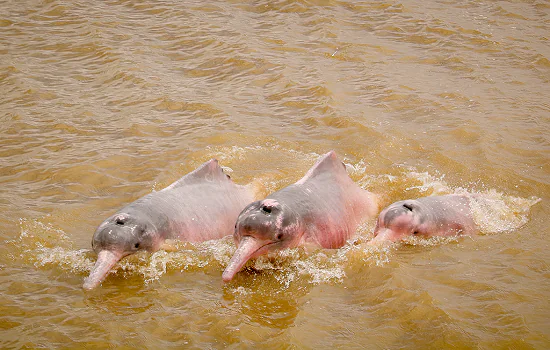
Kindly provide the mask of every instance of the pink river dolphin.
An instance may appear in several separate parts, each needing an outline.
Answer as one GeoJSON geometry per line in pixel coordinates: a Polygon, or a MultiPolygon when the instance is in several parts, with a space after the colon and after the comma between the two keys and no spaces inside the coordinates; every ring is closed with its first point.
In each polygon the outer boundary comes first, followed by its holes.
{"type": "Polygon", "coordinates": [[[361,188],[348,176],[345,166],[332,150],[320,158],[301,180],[270,195],[265,199],[251,203],[240,214],[235,225],[234,238],[237,248],[222,276],[224,282],[230,281],[249,259],[275,251],[311,243],[316,246],[324,248],[340,248],[354,235],[359,224],[369,218],[374,218],[378,210],[377,196],[361,188]]]}
{"type": "Polygon", "coordinates": [[[378,218],[374,233],[374,237],[368,244],[378,244],[385,241],[399,241],[410,236],[430,237],[435,236],[450,236],[463,234],[468,235],[476,233],[477,229],[472,216],[470,204],[470,195],[454,194],[450,195],[424,197],[413,200],[398,201],[383,209],[378,218]]]}
{"type": "Polygon", "coordinates": [[[197,242],[221,238],[232,233],[236,219],[243,208],[254,200],[253,192],[249,187],[235,184],[223,171],[216,160],[212,159],[164,189],[147,195],[126,206],[100,224],[93,236],[92,246],[98,257],[90,275],[84,281],[83,288],[90,290],[100,284],[114,265],[123,257],[141,250],[153,252],[163,248],[166,239],[176,239],[193,242],[197,242]]]}

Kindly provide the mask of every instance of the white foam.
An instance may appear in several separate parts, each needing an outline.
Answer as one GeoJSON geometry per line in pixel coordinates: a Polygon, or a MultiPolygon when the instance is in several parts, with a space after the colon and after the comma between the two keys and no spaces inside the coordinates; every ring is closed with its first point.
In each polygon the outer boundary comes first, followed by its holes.
{"type": "Polygon", "coordinates": [[[405,189],[407,190],[411,190],[415,189],[421,192],[434,195],[445,194],[449,193],[452,191],[450,186],[443,180],[446,175],[435,176],[430,174],[426,172],[419,172],[411,171],[406,173],[406,178],[422,182],[420,185],[410,186],[405,189]]]}
{"type": "Polygon", "coordinates": [[[476,224],[482,232],[488,234],[516,230],[528,222],[528,216],[530,208],[542,200],[536,197],[524,198],[505,195],[495,190],[490,190],[485,192],[479,193],[472,197],[471,204],[472,213],[476,224]]]}

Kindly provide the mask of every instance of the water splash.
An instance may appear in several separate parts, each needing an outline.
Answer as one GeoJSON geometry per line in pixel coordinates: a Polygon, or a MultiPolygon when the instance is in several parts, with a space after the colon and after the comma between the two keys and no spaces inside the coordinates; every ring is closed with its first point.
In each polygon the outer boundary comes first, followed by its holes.
{"type": "MultiPolygon", "coordinates": [[[[426,172],[416,172],[413,168],[409,168],[402,176],[407,183],[415,182],[417,183],[406,188],[407,191],[414,190],[420,191],[422,196],[453,194],[468,194],[472,196],[471,204],[471,208],[474,220],[481,232],[487,234],[511,231],[519,228],[528,222],[530,208],[534,205],[541,201],[541,199],[533,196],[528,198],[517,197],[505,194],[493,189],[481,191],[470,190],[462,187],[453,187],[444,181],[445,175],[435,176],[426,172]]],[[[435,237],[428,241],[434,241],[433,244],[439,244],[453,242],[452,238],[447,238],[435,237]]],[[[411,236],[409,243],[415,245],[425,245],[425,239],[419,239],[411,236]]]]}
{"type": "MultiPolygon", "coordinates": [[[[388,188],[387,201],[424,196],[457,193],[473,193],[472,208],[474,218],[482,233],[489,234],[517,229],[527,222],[530,208],[541,200],[535,197],[525,198],[506,195],[495,190],[481,192],[469,191],[461,187],[454,188],[446,183],[444,174],[433,175],[427,172],[419,172],[411,167],[401,167],[396,174],[369,174],[363,159],[356,162],[346,159],[346,166],[351,176],[364,188],[388,188]]],[[[383,266],[389,264],[399,245],[371,246],[366,243],[372,238],[374,220],[359,226],[357,237],[349,241],[344,247],[334,250],[319,249],[309,252],[302,248],[286,250],[271,256],[261,257],[248,263],[242,273],[258,272],[269,276],[280,285],[282,290],[287,289],[294,284],[316,285],[326,283],[341,283],[346,277],[346,270],[358,266],[383,266]]],[[[176,242],[177,252],[138,253],[122,259],[109,274],[125,278],[140,276],[146,285],[157,282],[170,273],[204,271],[214,274],[221,274],[236,249],[231,236],[219,240],[197,243],[176,242]]],[[[37,220],[20,219],[21,232],[18,238],[6,242],[12,257],[37,268],[55,268],[73,274],[85,276],[91,271],[95,262],[95,253],[89,249],[75,249],[74,243],[64,231],[48,223],[47,217],[37,220]]],[[[284,156],[302,164],[312,164],[320,156],[315,153],[305,153],[275,145],[273,147],[263,146],[237,147],[212,147],[207,151],[210,157],[226,160],[230,163],[249,159],[251,153],[258,157],[274,148],[282,152],[284,156]]],[[[399,244],[430,247],[459,242],[463,237],[435,237],[428,239],[412,237],[399,244]]],[[[283,179],[273,178],[263,185],[271,192],[284,187],[283,179]]]]}
{"type": "Polygon", "coordinates": [[[482,233],[489,234],[516,230],[527,223],[529,219],[528,215],[531,207],[542,200],[536,197],[523,198],[505,195],[495,190],[490,190],[473,196],[471,203],[471,208],[475,223],[480,229],[482,233]]]}
{"type": "Polygon", "coordinates": [[[410,191],[415,189],[420,191],[422,193],[426,193],[426,195],[439,195],[448,194],[451,190],[451,188],[444,180],[445,175],[435,176],[427,172],[421,172],[411,171],[406,173],[406,178],[416,182],[420,182],[420,184],[407,187],[406,190],[410,191]]]}

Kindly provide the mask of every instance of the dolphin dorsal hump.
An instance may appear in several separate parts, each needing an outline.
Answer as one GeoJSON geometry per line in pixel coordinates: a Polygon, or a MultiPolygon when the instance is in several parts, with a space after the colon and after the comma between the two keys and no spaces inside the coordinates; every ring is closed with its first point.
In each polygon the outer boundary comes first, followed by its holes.
{"type": "Polygon", "coordinates": [[[330,173],[339,174],[344,173],[347,177],[347,172],[344,165],[338,158],[335,152],[332,149],[331,151],[322,156],[312,168],[308,171],[304,177],[297,182],[297,184],[302,184],[322,174],[330,173]]]}
{"type": "Polygon", "coordinates": [[[183,185],[187,185],[193,183],[205,181],[211,182],[220,181],[228,181],[229,177],[225,174],[216,159],[211,159],[203,164],[198,168],[190,173],[189,173],[167,187],[163,190],[173,189],[179,187],[183,185]]]}

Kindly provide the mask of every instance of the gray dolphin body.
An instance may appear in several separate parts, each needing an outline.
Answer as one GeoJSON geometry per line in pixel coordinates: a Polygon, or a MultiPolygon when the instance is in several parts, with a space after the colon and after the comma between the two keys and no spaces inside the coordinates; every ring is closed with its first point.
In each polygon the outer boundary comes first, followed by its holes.
{"type": "Polygon", "coordinates": [[[338,160],[335,153],[331,151],[320,158],[304,177],[296,183],[270,195],[266,199],[251,203],[240,214],[235,225],[234,240],[238,247],[222,275],[224,282],[229,282],[249,259],[274,251],[296,247],[306,243],[311,243],[324,248],[338,248],[344,245],[346,241],[354,235],[359,224],[365,220],[376,215],[377,209],[377,196],[361,188],[348,176],[344,164],[338,160]]]}
{"type": "Polygon", "coordinates": [[[151,193],[126,206],[100,224],[93,236],[92,247],[99,257],[89,276],[84,280],[83,289],[92,289],[101,283],[111,268],[123,257],[141,250],[154,251],[161,249],[165,239],[177,239],[193,242],[197,242],[220,238],[231,234],[236,220],[241,210],[255,198],[249,187],[237,185],[226,176],[216,160],[212,159],[174,183],[160,191],[151,193]]]}
{"type": "Polygon", "coordinates": [[[470,204],[470,195],[449,195],[426,197],[419,198],[415,200],[405,200],[396,202],[387,207],[380,213],[374,233],[375,237],[368,244],[377,244],[384,241],[398,241],[410,236],[432,237],[433,236],[450,236],[462,234],[474,234],[477,230],[472,216],[470,204]]]}

